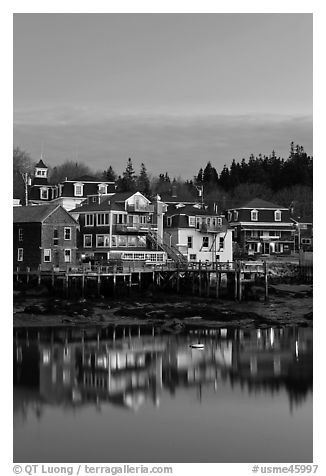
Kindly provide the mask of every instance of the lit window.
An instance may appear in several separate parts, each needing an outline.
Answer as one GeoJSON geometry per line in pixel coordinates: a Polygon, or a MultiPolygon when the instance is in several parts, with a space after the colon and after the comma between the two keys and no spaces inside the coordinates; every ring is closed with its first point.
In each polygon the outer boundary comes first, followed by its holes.
{"type": "Polygon", "coordinates": [[[64,261],[67,262],[71,262],[71,249],[65,249],[64,252],[64,261]]]}
{"type": "Polygon", "coordinates": [[[44,262],[51,262],[51,249],[44,249],[44,262]]]}
{"type": "Polygon", "coordinates": [[[20,228],[18,230],[18,239],[19,241],[23,241],[23,230],[24,229],[20,228]]]}
{"type": "Polygon", "coordinates": [[[86,235],[84,235],[84,247],[92,247],[92,235],[88,234],[86,235]]]}
{"type": "Polygon", "coordinates": [[[238,211],[234,211],[234,220],[237,221],[238,219],[238,214],[239,216],[238,211]]]}
{"type": "Polygon", "coordinates": [[[101,184],[99,184],[98,187],[98,192],[101,194],[106,194],[107,192],[107,185],[101,184]]]}
{"type": "Polygon", "coordinates": [[[196,218],[193,216],[189,216],[189,226],[191,227],[195,227],[196,225],[196,218]]]}
{"type": "Polygon", "coordinates": [[[256,210],[252,210],[251,213],[251,220],[254,221],[258,221],[258,211],[256,210]]]}
{"type": "Polygon", "coordinates": [[[71,240],[71,228],[69,227],[65,227],[64,230],[64,239],[67,240],[71,240]]]}
{"type": "Polygon", "coordinates": [[[17,260],[21,262],[23,261],[23,248],[18,248],[18,251],[17,260]]]}

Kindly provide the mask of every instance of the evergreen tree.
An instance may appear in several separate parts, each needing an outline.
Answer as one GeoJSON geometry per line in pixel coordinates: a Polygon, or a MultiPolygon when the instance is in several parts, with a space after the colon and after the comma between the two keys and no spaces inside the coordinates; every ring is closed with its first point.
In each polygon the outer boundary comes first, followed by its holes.
{"type": "Polygon", "coordinates": [[[147,197],[151,196],[150,195],[150,182],[145,165],[142,162],[141,166],[140,173],[137,179],[136,186],[137,190],[139,191],[147,197]]]}
{"type": "Polygon", "coordinates": [[[117,175],[113,169],[111,165],[110,165],[108,169],[105,171],[104,172],[103,176],[105,181],[114,182],[117,180],[117,175]]]}
{"type": "Polygon", "coordinates": [[[129,158],[127,164],[126,168],[123,174],[122,179],[120,176],[117,182],[118,188],[120,192],[132,192],[136,191],[136,180],[131,158],[129,158]]]}

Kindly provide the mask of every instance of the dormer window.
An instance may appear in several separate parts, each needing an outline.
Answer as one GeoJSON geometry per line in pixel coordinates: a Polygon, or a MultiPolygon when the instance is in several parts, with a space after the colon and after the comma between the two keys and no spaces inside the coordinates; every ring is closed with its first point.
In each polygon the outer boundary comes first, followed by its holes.
{"type": "Polygon", "coordinates": [[[170,227],[172,226],[172,217],[167,217],[167,226],[170,227]]]}
{"type": "Polygon", "coordinates": [[[227,214],[228,218],[227,217],[228,221],[229,223],[232,219],[232,214],[229,210],[227,214]]]}
{"type": "Polygon", "coordinates": [[[107,192],[107,185],[105,184],[98,184],[98,193],[101,194],[106,194],[107,192]]]}
{"type": "Polygon", "coordinates": [[[258,221],[258,211],[256,210],[251,210],[251,221],[258,221]]]}
{"type": "Polygon", "coordinates": [[[274,220],[279,222],[280,220],[281,222],[281,212],[280,210],[276,210],[274,213],[274,220]]]}
{"type": "Polygon", "coordinates": [[[74,186],[74,196],[83,196],[83,184],[81,183],[75,183],[74,186]]]}
{"type": "Polygon", "coordinates": [[[239,214],[237,210],[235,210],[234,213],[234,220],[237,221],[238,221],[238,218],[239,214]]]}
{"type": "Polygon", "coordinates": [[[189,216],[189,227],[195,227],[196,225],[196,220],[195,216],[189,216]]]}
{"type": "Polygon", "coordinates": [[[217,222],[218,226],[222,226],[222,218],[217,218],[217,222]]]}

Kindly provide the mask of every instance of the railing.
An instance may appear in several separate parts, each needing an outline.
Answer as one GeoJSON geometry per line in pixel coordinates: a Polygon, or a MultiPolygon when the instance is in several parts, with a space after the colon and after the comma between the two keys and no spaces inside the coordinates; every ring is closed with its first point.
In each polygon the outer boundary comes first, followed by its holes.
{"type": "Polygon", "coordinates": [[[154,211],[154,205],[150,205],[132,204],[127,204],[127,212],[136,212],[153,213],[154,211]]]}
{"type": "Polygon", "coordinates": [[[138,223],[136,224],[117,224],[112,226],[113,233],[143,232],[147,233],[152,230],[154,231],[157,230],[157,226],[150,223],[138,223]]]}

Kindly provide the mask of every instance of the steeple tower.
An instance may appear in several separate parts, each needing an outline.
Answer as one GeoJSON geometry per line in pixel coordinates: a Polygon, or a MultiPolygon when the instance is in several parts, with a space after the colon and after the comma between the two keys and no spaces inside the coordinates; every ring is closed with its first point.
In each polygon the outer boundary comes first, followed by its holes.
{"type": "Polygon", "coordinates": [[[48,167],[44,164],[43,159],[43,154],[41,154],[41,157],[39,161],[35,166],[34,175],[34,180],[35,178],[40,179],[47,179],[43,182],[47,181],[48,167]]]}

